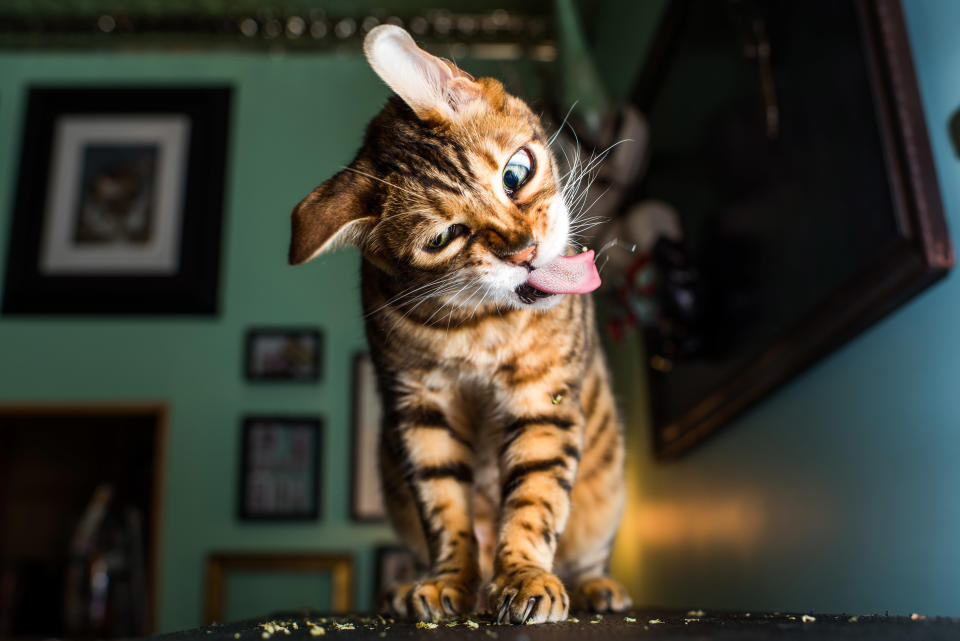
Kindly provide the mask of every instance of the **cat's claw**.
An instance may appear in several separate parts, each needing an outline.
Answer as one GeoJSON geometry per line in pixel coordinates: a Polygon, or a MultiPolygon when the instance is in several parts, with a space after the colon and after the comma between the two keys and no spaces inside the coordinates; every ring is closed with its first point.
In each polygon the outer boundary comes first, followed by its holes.
{"type": "Polygon", "coordinates": [[[490,602],[496,605],[498,623],[513,623],[517,624],[530,623],[556,622],[565,620],[568,612],[569,601],[562,583],[554,574],[540,569],[525,570],[518,574],[499,577],[491,584],[491,597],[490,602]]]}
{"type": "Polygon", "coordinates": [[[601,576],[584,580],[578,583],[574,591],[574,609],[595,612],[620,612],[629,609],[632,604],[632,600],[624,587],[616,581],[606,576],[601,576]]]}
{"type": "Polygon", "coordinates": [[[532,613],[535,609],[541,599],[539,596],[535,596],[528,599],[527,606],[521,618],[521,623],[526,623],[532,613]]]}
{"type": "Polygon", "coordinates": [[[473,611],[476,599],[475,590],[456,582],[432,578],[426,578],[414,583],[404,583],[393,586],[386,594],[381,607],[393,615],[402,618],[420,621],[435,621],[445,618],[459,616],[473,611]]]}
{"type": "Polygon", "coordinates": [[[508,621],[507,616],[509,607],[516,594],[515,591],[508,595],[502,595],[502,602],[498,612],[497,623],[500,624],[508,621]]]}
{"type": "Polygon", "coordinates": [[[442,599],[444,605],[444,609],[448,612],[452,613],[453,616],[457,616],[461,614],[461,613],[453,604],[451,600],[448,595],[444,595],[442,599]]]}

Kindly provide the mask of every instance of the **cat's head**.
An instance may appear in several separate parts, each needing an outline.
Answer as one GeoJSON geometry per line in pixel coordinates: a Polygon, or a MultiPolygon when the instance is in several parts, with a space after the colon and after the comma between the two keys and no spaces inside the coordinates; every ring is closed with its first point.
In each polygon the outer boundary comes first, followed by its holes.
{"type": "Polygon", "coordinates": [[[447,303],[463,307],[487,303],[524,308],[547,308],[557,303],[562,293],[590,291],[600,284],[590,256],[563,258],[569,249],[570,216],[558,187],[559,172],[540,121],[523,101],[505,92],[500,82],[489,78],[475,79],[448,61],[426,53],[399,27],[384,25],[370,31],[363,46],[372,68],[397,93],[368,126],[364,143],[351,165],[315,189],[293,210],[290,263],[300,264],[335,246],[356,243],[369,261],[398,280],[403,290],[441,298],[447,303]]]}

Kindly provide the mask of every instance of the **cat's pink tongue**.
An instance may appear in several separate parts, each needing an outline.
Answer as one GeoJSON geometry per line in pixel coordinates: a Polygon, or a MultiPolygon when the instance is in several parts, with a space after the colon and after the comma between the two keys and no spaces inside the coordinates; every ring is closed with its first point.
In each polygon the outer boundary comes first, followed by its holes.
{"type": "Polygon", "coordinates": [[[531,272],[526,283],[537,289],[551,294],[574,293],[587,293],[599,288],[601,280],[594,263],[594,253],[592,249],[572,256],[561,256],[549,263],[531,272]]]}

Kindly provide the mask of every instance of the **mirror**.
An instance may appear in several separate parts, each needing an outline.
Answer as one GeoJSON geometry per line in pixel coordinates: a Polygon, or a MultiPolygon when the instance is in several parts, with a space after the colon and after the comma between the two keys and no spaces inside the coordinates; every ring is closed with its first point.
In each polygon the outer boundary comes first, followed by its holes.
{"type": "Polygon", "coordinates": [[[651,122],[650,167],[635,197],[664,201],[678,212],[683,238],[659,244],[653,253],[660,280],[656,296],[660,314],[645,330],[645,348],[658,458],[667,459],[680,455],[785,382],[861,332],[945,274],[953,260],[901,10],[897,0],[781,2],[674,0],[665,11],[657,39],[633,98],[651,122]]]}

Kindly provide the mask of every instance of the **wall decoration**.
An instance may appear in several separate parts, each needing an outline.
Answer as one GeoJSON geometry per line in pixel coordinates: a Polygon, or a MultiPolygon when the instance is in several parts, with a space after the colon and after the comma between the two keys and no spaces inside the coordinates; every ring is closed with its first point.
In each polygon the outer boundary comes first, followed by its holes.
{"type": "Polygon", "coordinates": [[[811,0],[802,4],[671,0],[634,96],[652,131],[648,173],[636,186],[634,199],[668,203],[679,216],[649,254],[639,256],[625,276],[636,275],[627,304],[652,303],[643,352],[650,389],[657,456],[666,459],[680,455],[759,400],[941,278],[955,264],[899,1],[811,0]]]}
{"type": "Polygon", "coordinates": [[[354,359],[353,386],[353,437],[351,499],[351,511],[353,519],[359,521],[383,521],[386,517],[381,491],[378,464],[379,438],[382,412],[373,365],[368,354],[357,354],[354,359]]]}
{"type": "Polygon", "coordinates": [[[30,90],[23,133],[19,180],[9,247],[3,310],[6,314],[215,314],[217,310],[221,222],[230,91],[229,87],[90,88],[35,88],[30,90]]]}
{"type": "MultiPolygon", "coordinates": [[[[343,554],[275,554],[256,552],[225,552],[211,554],[206,561],[205,623],[224,622],[228,614],[233,610],[232,602],[243,595],[231,594],[229,587],[231,577],[243,577],[250,588],[250,579],[261,579],[268,588],[286,595],[297,593],[298,601],[284,601],[286,609],[304,606],[319,613],[345,614],[353,609],[354,562],[351,556],[343,554]],[[329,603],[315,603],[311,600],[318,598],[312,591],[303,590],[304,584],[297,578],[329,576],[329,603]]],[[[262,615],[269,619],[271,613],[242,612],[240,616],[246,617],[262,615]]]]}
{"type": "Polygon", "coordinates": [[[320,368],[322,360],[322,335],[318,330],[309,328],[266,329],[252,329],[247,333],[245,367],[247,380],[254,381],[314,382],[320,380],[320,368]]]}
{"type": "Polygon", "coordinates": [[[386,545],[377,547],[375,552],[376,570],[372,603],[378,607],[382,598],[388,588],[395,583],[413,581],[418,579],[426,570],[418,564],[414,556],[404,547],[397,545],[386,545]]]}
{"type": "Polygon", "coordinates": [[[242,447],[238,513],[242,520],[308,520],[318,518],[320,511],[319,463],[321,454],[322,423],[318,418],[278,417],[246,417],[243,422],[242,447]]]}

